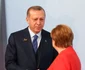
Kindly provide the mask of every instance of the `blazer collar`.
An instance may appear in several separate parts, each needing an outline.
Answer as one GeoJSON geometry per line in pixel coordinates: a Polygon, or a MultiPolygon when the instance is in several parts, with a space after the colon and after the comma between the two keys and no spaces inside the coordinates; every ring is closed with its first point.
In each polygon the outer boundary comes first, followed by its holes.
{"type": "MultiPolygon", "coordinates": [[[[27,56],[30,57],[31,57],[31,58],[35,65],[35,60],[36,62],[35,58],[35,54],[34,51],[32,47],[32,44],[30,36],[28,29],[28,27],[23,30],[24,35],[23,40],[23,46],[24,44],[23,48],[25,51],[27,56]]],[[[29,59],[29,58],[28,57],[28,59],[29,59]]]]}

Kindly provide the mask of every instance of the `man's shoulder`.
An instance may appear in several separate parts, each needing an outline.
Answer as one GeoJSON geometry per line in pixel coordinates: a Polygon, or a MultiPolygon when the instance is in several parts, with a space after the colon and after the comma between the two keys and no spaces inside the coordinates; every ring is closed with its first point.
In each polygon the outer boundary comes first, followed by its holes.
{"type": "Polygon", "coordinates": [[[50,32],[46,30],[43,29],[42,32],[45,33],[50,34],[50,32]]]}
{"type": "Polygon", "coordinates": [[[50,32],[43,29],[42,31],[42,35],[46,37],[50,37],[50,32]]]}
{"type": "Polygon", "coordinates": [[[10,33],[12,34],[10,35],[14,35],[21,34],[21,36],[23,32],[24,34],[25,30],[26,32],[28,28],[25,28],[20,30],[10,33]]]}

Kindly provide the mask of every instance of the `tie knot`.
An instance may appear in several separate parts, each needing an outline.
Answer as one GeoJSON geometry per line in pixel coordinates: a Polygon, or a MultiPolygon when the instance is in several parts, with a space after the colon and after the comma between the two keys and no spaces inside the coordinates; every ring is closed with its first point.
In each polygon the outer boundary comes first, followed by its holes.
{"type": "Polygon", "coordinates": [[[39,37],[36,35],[33,36],[35,40],[36,39],[39,37]]]}

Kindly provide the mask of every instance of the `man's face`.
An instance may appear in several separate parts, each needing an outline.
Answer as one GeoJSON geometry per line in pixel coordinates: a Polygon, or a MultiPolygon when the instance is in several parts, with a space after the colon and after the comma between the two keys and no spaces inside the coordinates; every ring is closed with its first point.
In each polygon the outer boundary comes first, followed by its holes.
{"type": "Polygon", "coordinates": [[[45,14],[43,10],[30,10],[29,14],[26,19],[28,23],[31,30],[36,34],[40,32],[43,28],[45,21],[45,14]]]}

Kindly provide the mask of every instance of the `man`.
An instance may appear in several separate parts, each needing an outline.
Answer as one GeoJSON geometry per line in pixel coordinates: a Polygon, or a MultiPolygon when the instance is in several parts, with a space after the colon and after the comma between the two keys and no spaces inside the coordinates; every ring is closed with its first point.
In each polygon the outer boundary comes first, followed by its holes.
{"type": "Polygon", "coordinates": [[[57,55],[58,54],[54,49],[52,46],[51,41],[50,33],[44,30],[43,28],[45,21],[45,16],[46,16],[45,12],[43,8],[39,6],[34,6],[30,7],[27,11],[27,15],[26,20],[29,25],[26,29],[16,32],[11,34],[9,38],[7,47],[5,56],[6,68],[8,70],[40,70],[38,69],[42,70],[46,70],[52,62],[57,55]],[[39,37],[35,39],[38,41],[35,44],[37,44],[37,50],[35,50],[33,40],[34,42],[34,35],[36,35],[39,37]]]}

